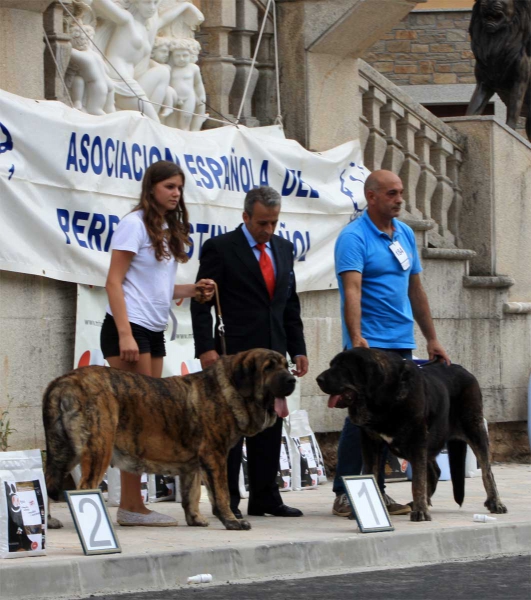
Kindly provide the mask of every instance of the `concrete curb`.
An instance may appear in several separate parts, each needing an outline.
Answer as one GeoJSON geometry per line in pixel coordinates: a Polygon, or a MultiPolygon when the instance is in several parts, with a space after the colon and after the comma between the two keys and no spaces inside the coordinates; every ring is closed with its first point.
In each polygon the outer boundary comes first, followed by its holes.
{"type": "Polygon", "coordinates": [[[531,523],[527,521],[518,523],[480,524],[472,527],[443,529],[418,532],[390,532],[311,541],[271,544],[247,544],[210,550],[203,549],[190,551],[129,555],[106,555],[56,560],[44,558],[32,561],[31,568],[23,561],[3,561],[0,570],[0,595],[3,600],[35,599],[82,596],[99,593],[122,593],[128,590],[160,590],[173,588],[186,582],[187,577],[199,573],[212,573],[215,582],[219,583],[247,578],[262,578],[306,574],[313,576],[326,569],[388,568],[425,563],[433,563],[506,554],[530,554],[531,523]]]}

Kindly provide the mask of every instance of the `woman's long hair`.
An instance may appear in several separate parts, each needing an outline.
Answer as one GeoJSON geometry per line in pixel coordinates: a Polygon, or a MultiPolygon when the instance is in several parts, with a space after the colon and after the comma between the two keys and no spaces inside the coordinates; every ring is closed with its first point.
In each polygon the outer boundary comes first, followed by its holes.
{"type": "Polygon", "coordinates": [[[184,188],[185,176],[183,170],[173,162],[165,161],[158,161],[150,166],[146,171],[143,178],[141,196],[138,204],[132,211],[143,210],[144,214],[143,219],[155,252],[156,259],[160,261],[173,257],[179,262],[183,263],[188,261],[188,257],[185,251],[185,246],[190,246],[189,233],[190,228],[187,211],[184,200],[184,188]],[[160,214],[152,192],[155,185],[177,175],[182,176],[183,186],[178,204],[174,210],[168,212],[164,215],[160,214]],[[163,228],[165,221],[169,227],[163,228]]]}

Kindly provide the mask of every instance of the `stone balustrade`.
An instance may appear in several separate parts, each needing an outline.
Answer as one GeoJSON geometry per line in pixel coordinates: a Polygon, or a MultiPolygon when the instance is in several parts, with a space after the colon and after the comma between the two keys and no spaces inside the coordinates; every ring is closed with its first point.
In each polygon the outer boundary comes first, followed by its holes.
{"type": "Polygon", "coordinates": [[[359,65],[359,85],[362,98],[361,134],[360,139],[364,153],[364,163],[370,170],[387,169],[399,174],[404,184],[405,220],[434,220],[434,227],[428,233],[428,241],[431,247],[450,248],[459,246],[459,214],[462,202],[462,193],[459,182],[459,174],[466,138],[413,100],[399,88],[361,59],[359,65]]]}
{"type": "MultiPolygon", "coordinates": [[[[256,63],[252,68],[252,59],[263,17],[263,6],[251,0],[223,0],[223,2],[205,2],[200,6],[205,16],[205,22],[196,36],[202,45],[203,49],[200,65],[207,93],[208,112],[217,117],[221,114],[231,120],[235,119],[239,111],[249,73],[253,70],[240,121],[243,125],[251,127],[272,124],[276,116],[275,84],[272,18],[270,13],[262,38],[256,63]]],[[[205,127],[216,127],[214,122],[206,122],[205,127]]]]}

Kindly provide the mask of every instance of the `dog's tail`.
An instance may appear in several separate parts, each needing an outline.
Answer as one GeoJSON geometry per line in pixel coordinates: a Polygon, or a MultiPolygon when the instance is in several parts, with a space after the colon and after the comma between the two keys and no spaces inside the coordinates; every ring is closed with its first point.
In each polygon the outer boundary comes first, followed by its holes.
{"type": "Polygon", "coordinates": [[[76,452],[67,431],[65,424],[65,416],[62,405],[63,394],[66,390],[63,383],[68,376],[63,376],[51,382],[44,393],[43,400],[43,419],[46,441],[46,463],[45,476],[47,491],[50,498],[58,501],[61,492],[64,477],[76,464],[76,452]]]}
{"type": "Polygon", "coordinates": [[[462,506],[465,494],[465,466],[467,446],[465,441],[460,440],[450,440],[447,445],[448,451],[449,463],[452,483],[454,499],[459,506],[462,506]]]}

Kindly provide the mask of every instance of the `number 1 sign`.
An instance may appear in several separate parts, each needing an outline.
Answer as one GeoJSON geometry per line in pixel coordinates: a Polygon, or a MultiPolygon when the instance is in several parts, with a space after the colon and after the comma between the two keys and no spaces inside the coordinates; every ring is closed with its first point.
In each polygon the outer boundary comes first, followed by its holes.
{"type": "Polygon", "coordinates": [[[360,476],[350,476],[342,477],[349,500],[361,532],[363,533],[383,531],[394,531],[390,518],[373,475],[362,475],[360,476]]]}
{"type": "Polygon", "coordinates": [[[96,490],[87,490],[67,491],[65,494],[85,555],[122,552],[100,490],[96,490]]]}

